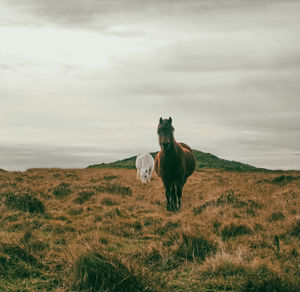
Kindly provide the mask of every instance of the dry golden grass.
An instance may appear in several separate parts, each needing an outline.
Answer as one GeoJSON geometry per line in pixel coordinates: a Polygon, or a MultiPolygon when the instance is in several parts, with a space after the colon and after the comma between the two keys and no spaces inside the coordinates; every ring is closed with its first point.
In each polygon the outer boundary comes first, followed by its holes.
{"type": "Polygon", "coordinates": [[[136,171],[125,169],[92,169],[31,169],[24,172],[0,172],[0,290],[7,291],[195,291],[298,291],[300,284],[300,172],[274,173],[250,172],[230,172],[210,170],[194,173],[188,180],[183,190],[182,207],[178,214],[166,211],[163,184],[155,174],[149,184],[143,184],[136,179],[136,171]]]}

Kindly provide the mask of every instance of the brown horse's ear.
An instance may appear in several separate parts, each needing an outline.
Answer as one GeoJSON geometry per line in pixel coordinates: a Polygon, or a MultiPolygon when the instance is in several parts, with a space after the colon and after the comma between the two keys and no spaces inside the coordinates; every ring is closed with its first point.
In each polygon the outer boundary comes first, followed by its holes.
{"type": "Polygon", "coordinates": [[[161,124],[163,120],[161,116],[159,122],[161,124]]]}
{"type": "Polygon", "coordinates": [[[171,123],[172,125],[172,118],[170,116],[168,121],[170,125],[171,123]]]}

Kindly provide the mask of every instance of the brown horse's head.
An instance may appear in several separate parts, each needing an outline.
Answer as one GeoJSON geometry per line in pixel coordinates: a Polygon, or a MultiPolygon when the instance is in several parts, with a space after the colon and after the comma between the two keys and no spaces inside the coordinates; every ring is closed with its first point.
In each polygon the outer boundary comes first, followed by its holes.
{"type": "Polygon", "coordinates": [[[174,129],[172,125],[172,119],[170,116],[169,119],[164,119],[160,118],[157,132],[159,136],[159,143],[162,150],[167,152],[168,151],[170,150],[174,143],[173,133],[174,129]]]}

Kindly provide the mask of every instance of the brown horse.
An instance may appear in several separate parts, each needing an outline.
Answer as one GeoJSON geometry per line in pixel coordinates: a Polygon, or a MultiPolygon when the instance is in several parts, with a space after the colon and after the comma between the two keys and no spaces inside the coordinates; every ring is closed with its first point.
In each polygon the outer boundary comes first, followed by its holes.
{"type": "Polygon", "coordinates": [[[178,211],[181,206],[182,189],[188,177],[192,174],[195,169],[196,162],[195,157],[190,147],[183,143],[177,143],[174,138],[173,133],[174,129],[172,125],[172,117],[165,119],[160,118],[157,132],[159,136],[159,142],[161,149],[155,158],[155,171],[162,180],[164,184],[166,195],[167,203],[166,207],[168,211],[178,211]]]}

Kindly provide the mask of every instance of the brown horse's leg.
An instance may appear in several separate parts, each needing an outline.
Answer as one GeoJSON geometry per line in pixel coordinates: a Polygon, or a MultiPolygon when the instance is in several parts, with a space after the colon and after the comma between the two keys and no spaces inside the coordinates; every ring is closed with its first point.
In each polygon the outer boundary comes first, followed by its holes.
{"type": "Polygon", "coordinates": [[[178,212],[178,207],[177,192],[177,188],[175,184],[174,184],[171,189],[172,199],[172,211],[176,212],[177,210],[178,212]]]}
{"type": "Polygon", "coordinates": [[[177,195],[178,207],[178,211],[181,207],[181,202],[182,190],[182,186],[177,186],[177,195]]]}
{"type": "Polygon", "coordinates": [[[165,192],[167,204],[166,205],[166,209],[169,211],[171,211],[171,190],[170,185],[166,184],[165,185],[165,192]]]}

